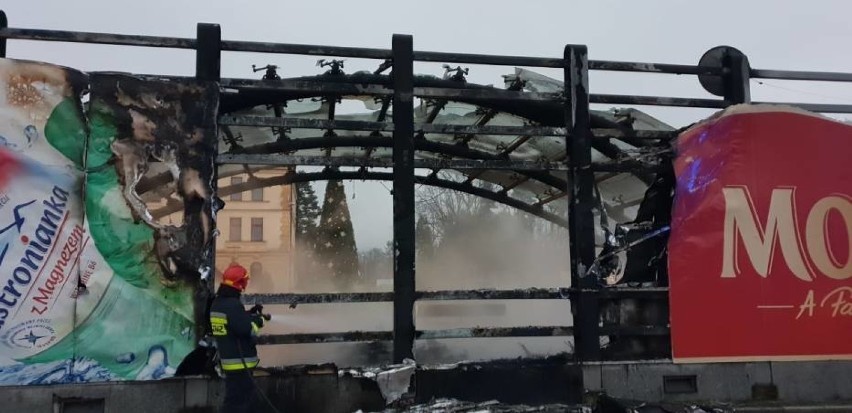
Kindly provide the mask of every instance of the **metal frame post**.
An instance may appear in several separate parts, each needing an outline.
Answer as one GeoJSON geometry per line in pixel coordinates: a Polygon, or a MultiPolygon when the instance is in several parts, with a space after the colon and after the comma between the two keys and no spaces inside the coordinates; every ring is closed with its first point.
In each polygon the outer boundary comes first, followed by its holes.
{"type": "MultiPolygon", "coordinates": [[[[218,24],[198,23],[197,27],[195,76],[197,80],[216,82],[220,81],[221,65],[221,29],[218,24]]],[[[216,244],[215,235],[208,239],[209,244],[206,253],[208,258],[207,263],[210,268],[206,288],[197,290],[195,306],[196,326],[196,338],[202,338],[208,333],[209,320],[208,307],[215,285],[215,254],[216,244]]],[[[211,185],[211,204],[202,206],[214,209],[218,207],[217,195],[218,191],[218,167],[214,159],[210,161],[213,165],[211,185]]],[[[218,154],[218,139],[215,139],[212,143],[214,157],[218,154]]],[[[216,223],[214,219],[210,219],[211,234],[215,234],[216,223]]]]}
{"type": "Polygon", "coordinates": [[[394,307],[393,354],[394,362],[399,363],[408,358],[413,359],[413,350],[415,331],[413,314],[415,298],[415,208],[414,187],[415,183],[414,166],[413,83],[413,36],[395,34],[392,39],[393,67],[392,71],[393,89],[393,180],[394,282],[394,307]]]}
{"type": "MultiPolygon", "coordinates": [[[[0,40],[0,58],[5,58],[6,56],[7,39],[3,36],[0,40]]],[[[0,29],[8,28],[8,21],[6,13],[0,9],[0,29]]]]}
{"type": "Polygon", "coordinates": [[[736,52],[728,52],[723,60],[723,65],[724,99],[731,104],[751,103],[750,90],[750,66],[747,56],[738,51],[736,52]]]}
{"type": "Polygon", "coordinates": [[[220,81],[221,46],[222,42],[221,35],[221,29],[218,24],[202,23],[197,23],[197,29],[196,52],[196,78],[200,80],[215,81],[220,81]]]}
{"type": "Polygon", "coordinates": [[[598,297],[597,290],[599,286],[597,280],[588,271],[595,259],[595,241],[593,209],[595,200],[593,188],[595,184],[592,167],[592,137],[589,104],[587,47],[579,45],[567,45],[564,51],[565,66],[566,108],[565,118],[567,133],[566,149],[570,160],[569,178],[571,194],[569,209],[569,236],[572,277],[572,287],[576,293],[572,296],[572,308],[574,319],[575,356],[580,360],[600,360],[600,322],[598,297]]]}

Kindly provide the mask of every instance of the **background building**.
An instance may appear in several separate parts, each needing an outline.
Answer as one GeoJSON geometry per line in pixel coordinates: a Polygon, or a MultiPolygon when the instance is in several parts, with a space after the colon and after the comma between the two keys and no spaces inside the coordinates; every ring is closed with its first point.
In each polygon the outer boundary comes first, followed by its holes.
{"type": "MultiPolygon", "coordinates": [[[[248,269],[252,280],[246,292],[253,293],[284,292],[292,291],[294,286],[293,269],[294,240],[293,223],[294,216],[293,211],[294,199],[291,185],[278,185],[277,186],[261,187],[223,197],[225,208],[217,213],[217,223],[220,234],[217,238],[216,253],[217,284],[222,272],[230,264],[236,262],[248,269]]],[[[248,182],[252,179],[261,179],[273,177],[286,173],[286,169],[279,168],[255,172],[252,177],[247,174],[234,175],[218,180],[219,189],[248,182]]]]}

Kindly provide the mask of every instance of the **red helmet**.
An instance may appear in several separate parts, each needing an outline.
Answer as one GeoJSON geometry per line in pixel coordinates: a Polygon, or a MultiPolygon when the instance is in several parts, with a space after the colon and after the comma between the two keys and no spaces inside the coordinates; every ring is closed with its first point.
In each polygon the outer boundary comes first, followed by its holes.
{"type": "Polygon", "coordinates": [[[242,291],[246,288],[250,277],[246,269],[240,265],[233,262],[224,272],[223,275],[222,284],[230,286],[242,291]]]}

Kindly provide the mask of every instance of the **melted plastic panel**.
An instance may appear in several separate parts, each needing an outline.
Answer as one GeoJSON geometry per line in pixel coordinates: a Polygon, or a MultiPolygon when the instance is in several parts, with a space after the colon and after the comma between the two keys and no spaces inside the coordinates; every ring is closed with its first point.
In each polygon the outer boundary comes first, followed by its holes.
{"type": "Polygon", "coordinates": [[[135,220],[141,220],[154,229],[159,259],[168,277],[175,278],[179,272],[198,275],[209,259],[203,252],[212,239],[212,208],[213,144],[215,137],[215,118],[218,92],[214,85],[188,81],[163,81],[111,74],[93,74],[92,82],[93,152],[92,156],[106,156],[99,144],[108,144],[116,160],[116,173],[123,186],[123,194],[130,206],[135,220]],[[160,225],[153,217],[138,193],[137,186],[149,168],[148,162],[152,159],[160,161],[167,170],[160,174],[170,177],[175,186],[177,196],[183,203],[186,226],[160,225]],[[102,120],[111,119],[111,124],[102,120]]]}

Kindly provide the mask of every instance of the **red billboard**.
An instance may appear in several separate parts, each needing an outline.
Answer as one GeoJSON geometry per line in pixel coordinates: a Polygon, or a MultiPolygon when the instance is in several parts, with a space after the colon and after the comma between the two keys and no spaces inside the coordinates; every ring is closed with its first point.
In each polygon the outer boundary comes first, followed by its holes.
{"type": "Polygon", "coordinates": [[[801,111],[769,106],[738,106],[692,128],[678,138],[675,171],[677,179],[669,253],[671,320],[673,355],[675,362],[852,359],[852,125],[801,111]]]}

